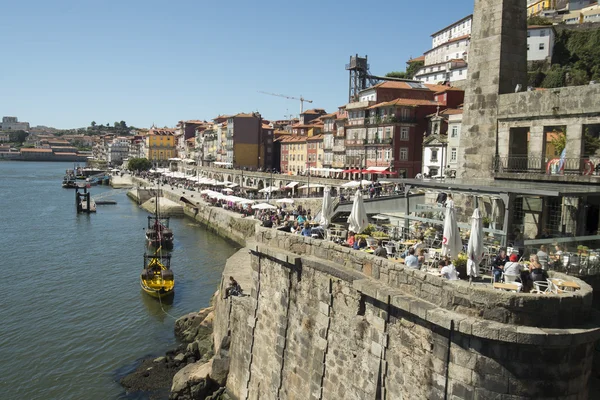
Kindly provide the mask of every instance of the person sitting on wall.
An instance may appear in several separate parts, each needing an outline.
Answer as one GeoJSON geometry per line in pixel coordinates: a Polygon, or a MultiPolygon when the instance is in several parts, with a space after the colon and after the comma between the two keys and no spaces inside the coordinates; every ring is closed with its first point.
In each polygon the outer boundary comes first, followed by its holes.
{"type": "Polygon", "coordinates": [[[229,284],[225,291],[225,294],[224,299],[226,299],[230,296],[241,296],[242,294],[242,289],[240,285],[238,283],[233,277],[234,276],[230,276],[229,279],[229,284]]]}
{"type": "Polygon", "coordinates": [[[310,226],[309,222],[305,222],[304,225],[304,227],[301,232],[301,235],[307,237],[311,237],[312,233],[312,230],[310,226]]]}
{"type": "Polygon", "coordinates": [[[361,238],[357,241],[355,241],[353,248],[357,250],[360,250],[367,247],[368,246],[367,242],[365,238],[361,238]]]}
{"type": "Polygon", "coordinates": [[[445,260],[440,260],[438,265],[440,269],[440,273],[443,278],[450,280],[459,280],[458,275],[459,275],[454,266],[452,263],[447,264],[445,260]]]}

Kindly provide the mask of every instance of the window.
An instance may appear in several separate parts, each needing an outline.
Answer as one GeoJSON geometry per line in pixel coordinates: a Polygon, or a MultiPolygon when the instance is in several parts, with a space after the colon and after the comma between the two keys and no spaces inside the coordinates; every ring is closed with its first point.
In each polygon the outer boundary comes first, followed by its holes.
{"type": "Polygon", "coordinates": [[[544,43],[540,43],[539,46],[539,50],[543,50],[545,49],[545,45],[544,43]]]}
{"type": "Polygon", "coordinates": [[[399,156],[400,160],[408,160],[408,148],[400,148],[399,156]]]}
{"type": "Polygon", "coordinates": [[[528,43],[527,45],[527,51],[531,50],[530,49],[530,45],[528,43]]]}
{"type": "Polygon", "coordinates": [[[400,136],[400,140],[408,140],[409,138],[409,128],[407,127],[401,127],[400,136]]]}
{"type": "Polygon", "coordinates": [[[464,74],[463,73],[463,70],[459,70],[458,73],[460,75],[464,74]]]}
{"type": "Polygon", "coordinates": [[[437,161],[438,154],[438,150],[431,150],[431,161],[437,161]]]}
{"type": "Polygon", "coordinates": [[[545,30],[541,30],[540,33],[540,37],[544,37],[546,33],[546,32],[545,30]]]}
{"type": "Polygon", "coordinates": [[[452,129],[451,133],[451,137],[453,138],[457,137],[458,132],[458,128],[457,126],[453,126],[452,129]]]}
{"type": "Polygon", "coordinates": [[[451,161],[456,161],[457,157],[457,150],[456,148],[452,148],[451,151],[451,161]]]}

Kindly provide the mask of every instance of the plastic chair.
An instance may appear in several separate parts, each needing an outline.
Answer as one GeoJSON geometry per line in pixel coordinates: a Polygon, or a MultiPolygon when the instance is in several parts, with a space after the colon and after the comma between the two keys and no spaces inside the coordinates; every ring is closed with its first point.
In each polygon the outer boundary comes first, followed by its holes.
{"type": "Polygon", "coordinates": [[[503,277],[505,283],[515,283],[517,278],[519,278],[519,275],[509,274],[503,273],[502,275],[502,279],[503,277]]]}
{"type": "Polygon", "coordinates": [[[549,279],[547,279],[548,291],[553,294],[560,294],[565,293],[565,291],[561,289],[556,285],[549,279]]]}
{"type": "Polygon", "coordinates": [[[531,292],[531,293],[546,294],[551,293],[551,292],[549,288],[549,283],[546,281],[534,281],[533,284],[533,288],[531,292]]]}

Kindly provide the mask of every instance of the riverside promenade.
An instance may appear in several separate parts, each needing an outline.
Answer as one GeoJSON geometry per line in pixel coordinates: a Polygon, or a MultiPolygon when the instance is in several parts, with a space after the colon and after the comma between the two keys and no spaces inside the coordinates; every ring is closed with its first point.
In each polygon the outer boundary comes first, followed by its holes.
{"type": "Polygon", "coordinates": [[[386,260],[323,241],[259,227],[255,220],[207,204],[187,191],[166,187],[163,194],[174,201],[179,197],[187,215],[209,226],[216,232],[244,246],[225,272],[215,300],[213,340],[217,354],[228,354],[227,390],[233,398],[246,399],[336,398],[353,399],[383,398],[388,399],[498,398],[505,399],[545,398],[552,399],[588,399],[596,342],[600,336],[600,315],[592,307],[592,288],[581,280],[550,272],[553,277],[573,280],[581,287],[580,291],[556,295],[540,295],[498,291],[484,285],[472,285],[464,281],[448,281],[390,260],[386,260]],[[229,275],[243,277],[243,288],[247,296],[222,299],[229,275]],[[193,206],[180,199],[188,195],[195,200],[193,206]]]}

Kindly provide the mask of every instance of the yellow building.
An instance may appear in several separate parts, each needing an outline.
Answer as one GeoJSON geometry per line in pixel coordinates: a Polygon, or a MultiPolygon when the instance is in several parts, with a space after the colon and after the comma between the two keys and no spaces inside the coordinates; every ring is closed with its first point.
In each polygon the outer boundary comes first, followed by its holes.
{"type": "Polygon", "coordinates": [[[537,1],[528,1],[527,12],[528,17],[534,16],[540,13],[545,10],[556,10],[556,0],[541,0],[537,1]]]}
{"type": "Polygon", "coordinates": [[[151,161],[161,164],[166,164],[169,158],[173,158],[176,157],[177,153],[175,137],[175,130],[164,128],[156,128],[152,127],[148,132],[145,138],[146,152],[146,158],[151,161]]]}
{"type": "Polygon", "coordinates": [[[306,136],[295,136],[287,138],[286,142],[288,146],[288,170],[297,175],[303,174],[307,167],[307,157],[306,136]]]}

